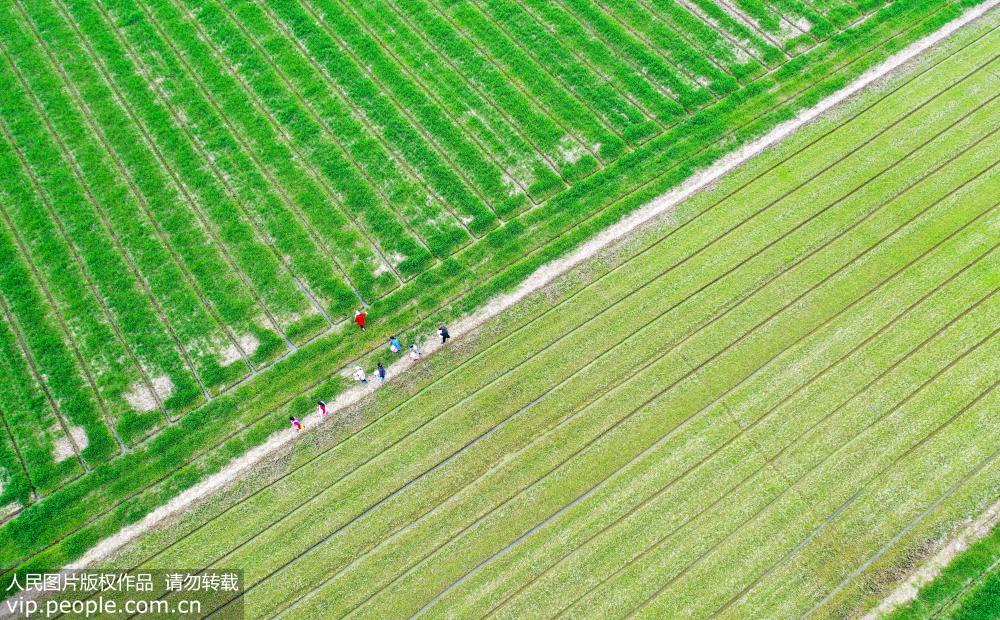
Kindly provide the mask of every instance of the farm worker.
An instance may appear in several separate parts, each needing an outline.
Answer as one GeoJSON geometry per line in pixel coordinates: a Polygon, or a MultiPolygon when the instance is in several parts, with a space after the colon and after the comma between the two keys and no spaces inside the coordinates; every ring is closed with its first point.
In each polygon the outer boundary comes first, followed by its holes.
{"type": "Polygon", "coordinates": [[[410,359],[415,361],[420,359],[421,355],[415,344],[411,343],[409,346],[409,355],[410,359]]]}
{"type": "Polygon", "coordinates": [[[357,324],[361,331],[365,331],[365,326],[367,314],[362,309],[358,309],[354,316],[354,320],[356,324],[357,324]]]}
{"type": "Polygon", "coordinates": [[[366,374],[364,370],[361,366],[356,366],[353,375],[354,379],[363,384],[367,384],[367,378],[366,374]]]}
{"type": "Polygon", "coordinates": [[[450,335],[446,326],[442,325],[439,329],[438,332],[441,337],[441,344],[445,344],[450,337],[450,335]]]}
{"type": "Polygon", "coordinates": [[[392,353],[398,353],[402,350],[402,346],[400,342],[396,336],[392,336],[389,340],[389,347],[392,353]]]}
{"type": "Polygon", "coordinates": [[[304,427],[300,421],[294,416],[290,416],[290,421],[292,426],[298,431],[302,431],[304,427]]]}
{"type": "Polygon", "coordinates": [[[327,409],[325,401],[319,399],[318,403],[318,407],[323,417],[326,417],[327,413],[327,409]]]}
{"type": "Polygon", "coordinates": [[[387,373],[385,368],[382,363],[378,363],[377,370],[377,374],[381,382],[384,382],[387,373]]]}

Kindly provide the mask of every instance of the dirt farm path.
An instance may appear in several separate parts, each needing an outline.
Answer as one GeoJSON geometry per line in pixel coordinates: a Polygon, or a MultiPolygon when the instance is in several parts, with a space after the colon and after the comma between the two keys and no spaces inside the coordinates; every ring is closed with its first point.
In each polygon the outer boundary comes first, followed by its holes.
{"type": "MultiPolygon", "coordinates": [[[[660,219],[693,194],[711,185],[736,168],[776,145],[804,126],[815,121],[836,107],[916,58],[958,30],[978,20],[1000,4],[1000,0],[987,0],[926,37],[917,41],[861,75],[849,85],[776,127],[760,138],[725,156],[710,167],[693,175],[676,188],[658,197],[600,233],[573,252],[538,269],[515,290],[495,298],[478,311],[448,326],[452,336],[458,337],[475,331],[484,323],[610,246],[628,238],[637,230],[660,219]]],[[[139,521],[100,541],[81,558],[66,567],[73,569],[85,568],[107,558],[113,553],[170,517],[186,512],[194,505],[242,477],[247,471],[294,440],[297,432],[290,428],[273,435],[265,442],[235,459],[220,471],[186,490],[139,521]]],[[[892,599],[893,606],[912,597],[923,577],[935,574],[957,551],[971,543],[971,536],[963,532],[963,544],[948,544],[941,553],[955,547],[939,564],[936,555],[932,563],[936,568],[919,571],[877,609],[881,610],[892,599]]],[[[331,414],[356,403],[376,389],[375,382],[345,390],[328,407],[331,414]]],[[[392,377],[397,377],[414,362],[405,357],[389,368],[392,377]]],[[[301,420],[308,428],[323,422],[317,411],[301,420]]],[[[424,355],[433,353],[440,345],[434,340],[422,344],[421,350],[424,355]]],[[[992,509],[993,517],[1000,517],[1000,503],[992,509]]],[[[349,377],[350,366],[340,371],[349,377]]]]}

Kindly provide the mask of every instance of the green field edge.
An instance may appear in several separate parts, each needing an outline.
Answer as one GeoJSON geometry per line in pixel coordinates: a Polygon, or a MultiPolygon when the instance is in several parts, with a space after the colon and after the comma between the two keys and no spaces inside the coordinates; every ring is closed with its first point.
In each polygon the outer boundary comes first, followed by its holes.
{"type": "Polygon", "coordinates": [[[1000,527],[994,526],[988,534],[950,561],[932,581],[921,586],[914,599],[882,616],[888,620],[918,620],[936,618],[948,619],[986,618],[999,616],[1000,586],[1000,527]]]}

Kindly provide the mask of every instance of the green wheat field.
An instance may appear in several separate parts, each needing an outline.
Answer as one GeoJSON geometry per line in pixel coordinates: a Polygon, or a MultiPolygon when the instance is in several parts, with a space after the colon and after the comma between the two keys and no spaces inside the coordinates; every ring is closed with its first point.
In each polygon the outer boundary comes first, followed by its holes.
{"type": "MultiPolygon", "coordinates": [[[[388,335],[421,342],[631,212],[979,3],[936,0],[355,0],[11,0],[0,14],[0,572],[64,566],[288,425],[351,387],[343,368],[389,361],[388,335]],[[361,306],[370,314],[365,333],[350,322],[361,306]]],[[[874,606],[960,526],[1000,498],[1000,254],[1000,14],[994,9],[897,72],[676,207],[668,216],[594,258],[319,426],[236,484],[126,546],[101,565],[127,569],[241,569],[245,591],[205,613],[220,618],[239,607],[250,617],[855,618],[874,606]]],[[[893,617],[995,618],[1000,551],[995,535],[983,539],[893,617]]]]}

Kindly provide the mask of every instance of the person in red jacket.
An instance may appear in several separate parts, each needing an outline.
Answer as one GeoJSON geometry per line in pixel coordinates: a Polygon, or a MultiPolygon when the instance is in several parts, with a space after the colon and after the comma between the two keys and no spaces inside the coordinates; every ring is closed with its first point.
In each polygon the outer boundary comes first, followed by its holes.
{"type": "Polygon", "coordinates": [[[357,324],[361,331],[365,331],[365,326],[367,314],[362,309],[358,309],[354,316],[354,320],[356,324],[357,324]]]}

